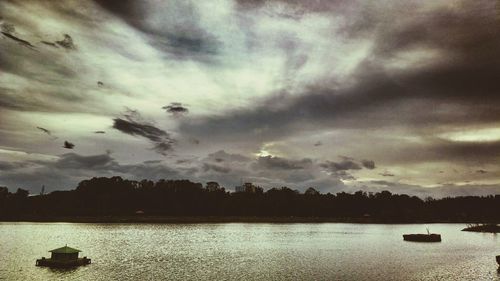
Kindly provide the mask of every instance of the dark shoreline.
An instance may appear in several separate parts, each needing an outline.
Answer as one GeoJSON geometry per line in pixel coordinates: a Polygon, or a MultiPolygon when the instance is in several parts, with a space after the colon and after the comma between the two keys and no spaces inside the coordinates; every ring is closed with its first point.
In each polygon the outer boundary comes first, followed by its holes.
{"type": "Polygon", "coordinates": [[[55,191],[45,195],[30,196],[28,191],[20,189],[13,193],[4,187],[0,187],[0,221],[58,222],[109,223],[229,223],[233,222],[268,223],[369,223],[377,224],[442,223],[484,224],[500,222],[500,195],[453,197],[438,199],[428,198],[424,199],[404,194],[394,194],[385,190],[375,193],[368,193],[361,190],[352,193],[322,194],[312,188],[302,193],[287,187],[273,188],[266,190],[253,186],[242,192],[229,192],[212,182],[213,186],[205,187],[201,184],[185,180],[159,180],[155,182],[148,180],[135,181],[115,176],[94,178],[81,181],[75,190],[55,191]]]}
{"type": "Polygon", "coordinates": [[[478,224],[469,226],[461,230],[464,231],[471,232],[490,233],[500,233],[500,227],[498,224],[494,224],[490,223],[491,224],[478,224]]]}
{"type": "Polygon", "coordinates": [[[402,221],[389,219],[373,218],[338,218],[316,217],[254,217],[232,216],[70,216],[47,217],[31,216],[22,216],[24,217],[6,218],[0,218],[0,222],[57,222],[80,223],[162,223],[166,224],[189,223],[350,223],[373,224],[413,224],[436,223],[472,223],[469,221],[439,220],[420,220],[402,221]]]}

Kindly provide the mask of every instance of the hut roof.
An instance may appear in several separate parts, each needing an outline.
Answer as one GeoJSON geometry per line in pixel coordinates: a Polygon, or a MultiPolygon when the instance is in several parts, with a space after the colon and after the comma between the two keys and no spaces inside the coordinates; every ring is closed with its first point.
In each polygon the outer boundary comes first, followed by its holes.
{"type": "Polygon", "coordinates": [[[63,247],[52,250],[51,250],[48,252],[63,254],[69,254],[81,252],[80,250],[76,249],[66,246],[63,247]]]}

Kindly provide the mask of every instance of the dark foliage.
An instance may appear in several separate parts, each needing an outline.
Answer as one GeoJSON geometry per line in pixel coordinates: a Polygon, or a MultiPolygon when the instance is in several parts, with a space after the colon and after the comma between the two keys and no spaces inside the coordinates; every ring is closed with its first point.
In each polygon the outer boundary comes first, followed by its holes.
{"type": "Polygon", "coordinates": [[[14,193],[10,193],[6,187],[0,187],[0,219],[14,219],[25,216],[47,217],[54,216],[103,216],[144,214],[149,215],[176,216],[245,216],[268,217],[310,217],[352,219],[371,222],[425,222],[437,221],[446,222],[461,222],[472,221],[477,222],[496,221],[500,220],[500,195],[481,197],[460,197],[435,200],[430,198],[423,200],[415,196],[393,194],[387,190],[377,193],[368,193],[360,191],[353,193],[321,194],[311,187],[303,194],[286,187],[273,188],[265,192],[259,187],[248,186],[244,192],[229,193],[215,182],[209,182],[206,187],[199,183],[195,183],[188,180],[160,180],[156,182],[148,180],[136,181],[123,179],[119,177],[102,177],[81,181],[75,190],[67,191],[56,191],[47,195],[29,196],[27,190],[19,189],[14,193]]]}

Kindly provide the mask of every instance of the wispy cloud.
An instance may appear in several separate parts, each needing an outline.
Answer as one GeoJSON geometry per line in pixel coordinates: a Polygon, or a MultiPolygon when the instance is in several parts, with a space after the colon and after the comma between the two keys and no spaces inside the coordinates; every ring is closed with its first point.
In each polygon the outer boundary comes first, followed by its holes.
{"type": "Polygon", "coordinates": [[[46,134],[50,136],[52,136],[52,135],[51,131],[42,127],[35,127],[46,134]]]}
{"type": "Polygon", "coordinates": [[[175,102],[174,102],[162,107],[162,109],[166,110],[166,112],[172,114],[172,115],[177,117],[188,113],[189,111],[187,107],[181,103],[175,102]]]}
{"type": "Polygon", "coordinates": [[[151,141],[154,145],[153,149],[157,152],[164,155],[168,152],[172,150],[175,142],[167,132],[157,127],[150,123],[144,121],[138,112],[134,110],[129,110],[125,113],[123,118],[117,118],[113,119],[113,128],[119,130],[120,132],[134,136],[138,136],[143,137],[151,141]]]}

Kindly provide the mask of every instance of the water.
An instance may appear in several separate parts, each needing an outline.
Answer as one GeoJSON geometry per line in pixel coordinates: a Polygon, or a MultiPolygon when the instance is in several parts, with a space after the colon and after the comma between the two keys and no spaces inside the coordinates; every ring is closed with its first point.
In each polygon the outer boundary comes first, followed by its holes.
{"type": "Polygon", "coordinates": [[[61,223],[0,223],[0,280],[217,280],[472,280],[500,280],[495,257],[500,254],[500,242],[496,235],[462,232],[463,224],[395,225],[325,223],[321,224],[272,224],[250,223],[194,224],[83,224],[61,223]],[[50,254],[46,251],[66,245],[83,250],[82,254],[92,258],[92,265],[71,270],[56,270],[34,266],[36,259],[50,254]],[[402,233],[425,232],[425,226],[430,226],[431,232],[442,233],[443,243],[419,243],[402,241],[402,233]]]}

